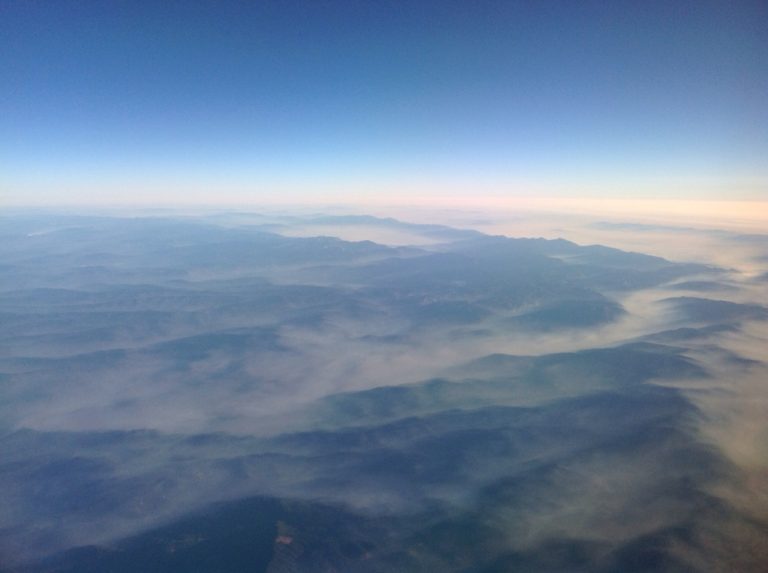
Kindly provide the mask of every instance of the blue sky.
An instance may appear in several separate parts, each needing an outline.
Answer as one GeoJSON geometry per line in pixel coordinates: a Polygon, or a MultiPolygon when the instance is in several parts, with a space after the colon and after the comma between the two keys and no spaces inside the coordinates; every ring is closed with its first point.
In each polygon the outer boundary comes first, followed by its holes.
{"type": "Polygon", "coordinates": [[[256,201],[282,194],[316,199],[339,189],[385,197],[402,193],[594,195],[641,197],[768,198],[768,3],[707,1],[341,2],[56,1],[12,0],[0,6],[0,186],[13,203],[124,201],[130,197],[175,199],[208,194],[256,201]]]}

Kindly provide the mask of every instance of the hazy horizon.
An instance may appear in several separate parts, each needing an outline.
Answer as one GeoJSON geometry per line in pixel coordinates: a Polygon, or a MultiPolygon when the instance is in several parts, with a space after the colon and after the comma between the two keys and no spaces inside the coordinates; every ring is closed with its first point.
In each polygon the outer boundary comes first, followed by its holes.
{"type": "Polygon", "coordinates": [[[0,480],[0,573],[766,573],[768,561],[768,4],[763,0],[479,0],[474,2],[330,0],[185,1],[9,0],[0,4],[0,480]]]}

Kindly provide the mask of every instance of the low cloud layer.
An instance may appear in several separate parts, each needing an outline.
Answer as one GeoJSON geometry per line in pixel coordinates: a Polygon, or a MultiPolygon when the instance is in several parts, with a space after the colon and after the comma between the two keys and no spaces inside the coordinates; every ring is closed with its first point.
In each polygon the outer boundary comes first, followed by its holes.
{"type": "MultiPolygon", "coordinates": [[[[16,567],[48,554],[57,568],[57,552],[86,544],[114,544],[220,502],[262,496],[317,505],[293,514],[293,536],[309,536],[311,516],[336,508],[350,519],[380,519],[390,538],[372,534],[365,567],[351,558],[334,566],[391,569],[394,563],[461,571],[459,564],[556,570],[572,566],[603,572],[633,562],[662,564],[655,570],[759,570],[766,561],[759,542],[768,513],[764,492],[768,443],[765,285],[752,279],[760,268],[761,238],[708,233],[707,241],[747,245],[742,257],[670,261],[559,241],[514,241],[454,228],[363,217],[255,216],[190,219],[124,219],[38,216],[14,221],[0,255],[10,278],[0,308],[7,329],[1,357],[4,464],[0,476],[8,501],[0,515],[0,561],[16,567]],[[391,245],[304,237],[316,234],[380,240],[391,245]],[[456,528],[484,530],[482,542],[464,534],[444,547],[456,528]]],[[[626,245],[630,231],[658,255],[668,237],[703,236],[700,231],[596,225],[608,244],[626,245]]]]}

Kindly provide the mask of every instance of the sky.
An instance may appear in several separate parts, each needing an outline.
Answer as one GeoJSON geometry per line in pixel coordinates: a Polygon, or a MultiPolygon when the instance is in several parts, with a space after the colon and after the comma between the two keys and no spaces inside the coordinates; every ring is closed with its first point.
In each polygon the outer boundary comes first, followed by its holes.
{"type": "Polygon", "coordinates": [[[491,198],[593,198],[615,200],[768,200],[768,2],[662,0],[454,2],[326,1],[130,1],[4,0],[0,10],[0,201],[15,205],[305,200],[310,202],[353,197],[376,201],[491,198]]]}

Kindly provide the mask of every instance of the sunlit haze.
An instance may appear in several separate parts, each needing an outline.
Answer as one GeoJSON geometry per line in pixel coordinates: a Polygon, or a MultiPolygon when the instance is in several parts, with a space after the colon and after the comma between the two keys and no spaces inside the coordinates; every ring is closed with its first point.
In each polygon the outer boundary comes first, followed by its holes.
{"type": "Polygon", "coordinates": [[[768,569],[768,0],[514,0],[501,1],[279,0],[7,0],[0,2],[0,573],[765,573],[768,569]]]}

